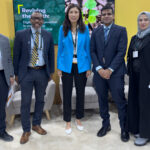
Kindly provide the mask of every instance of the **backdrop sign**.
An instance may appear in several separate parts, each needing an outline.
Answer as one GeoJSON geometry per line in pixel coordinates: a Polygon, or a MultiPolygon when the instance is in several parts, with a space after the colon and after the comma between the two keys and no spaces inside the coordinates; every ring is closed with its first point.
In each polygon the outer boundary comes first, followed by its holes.
{"type": "Polygon", "coordinates": [[[44,19],[44,23],[42,27],[43,28],[52,33],[54,39],[54,43],[57,44],[58,42],[58,33],[60,25],[62,24],[64,19],[65,13],[65,4],[64,0],[41,0],[43,1],[37,0],[13,0],[14,16],[15,28],[15,32],[19,30],[25,29],[30,27],[31,26],[30,21],[30,17],[32,13],[32,12],[37,11],[41,12],[43,15],[44,19]]]}

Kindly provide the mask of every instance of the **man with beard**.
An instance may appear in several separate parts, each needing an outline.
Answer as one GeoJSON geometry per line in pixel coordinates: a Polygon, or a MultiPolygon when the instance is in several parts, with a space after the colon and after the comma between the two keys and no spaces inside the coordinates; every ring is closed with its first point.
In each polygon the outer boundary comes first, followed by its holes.
{"type": "Polygon", "coordinates": [[[23,129],[23,133],[21,138],[20,141],[21,144],[25,144],[29,139],[29,137],[31,134],[30,129],[31,131],[30,116],[30,110],[32,95],[33,87],[35,90],[35,97],[36,97],[34,114],[33,115],[32,126],[32,130],[33,130],[39,134],[44,135],[47,133],[41,126],[41,122],[43,109],[44,105],[44,97],[46,88],[51,75],[54,71],[54,48],[53,39],[50,33],[45,30],[41,29],[41,27],[44,21],[43,20],[43,16],[40,12],[36,11],[34,12],[33,12],[30,19],[31,25],[32,25],[30,29],[22,30],[17,32],[16,35],[14,45],[14,57],[13,61],[14,65],[15,80],[21,85],[21,121],[23,129]]]}

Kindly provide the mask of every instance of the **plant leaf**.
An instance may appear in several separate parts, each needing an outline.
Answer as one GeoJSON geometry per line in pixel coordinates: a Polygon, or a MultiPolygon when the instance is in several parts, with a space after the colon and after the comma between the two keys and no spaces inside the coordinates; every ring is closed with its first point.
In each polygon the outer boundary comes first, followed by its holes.
{"type": "Polygon", "coordinates": [[[89,15],[88,20],[90,23],[95,23],[96,21],[96,17],[94,16],[90,16],[89,15]]]}
{"type": "Polygon", "coordinates": [[[96,3],[95,0],[87,0],[85,4],[85,5],[88,9],[92,9],[96,7],[96,3]]]}
{"type": "Polygon", "coordinates": [[[97,10],[90,10],[89,12],[89,16],[97,16],[99,13],[99,11],[97,10]]]}
{"type": "Polygon", "coordinates": [[[88,20],[85,20],[85,22],[83,22],[87,25],[88,24],[88,20]]]}

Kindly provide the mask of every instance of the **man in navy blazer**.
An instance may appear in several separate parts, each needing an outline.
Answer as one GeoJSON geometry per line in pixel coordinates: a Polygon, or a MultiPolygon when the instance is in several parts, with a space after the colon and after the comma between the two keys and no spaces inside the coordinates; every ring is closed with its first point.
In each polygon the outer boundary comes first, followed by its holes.
{"type": "Polygon", "coordinates": [[[30,122],[30,110],[33,87],[35,90],[35,94],[36,100],[35,105],[35,109],[32,122],[32,130],[36,131],[38,134],[45,135],[47,132],[40,126],[44,104],[44,98],[45,92],[48,82],[50,79],[50,77],[54,71],[54,48],[53,39],[50,33],[45,30],[41,29],[41,27],[43,23],[43,17],[41,13],[37,11],[32,13],[30,21],[32,25],[30,29],[22,30],[17,32],[16,35],[14,45],[14,52],[13,56],[14,56],[13,60],[15,77],[16,81],[21,85],[21,120],[22,126],[24,131],[20,140],[21,145],[22,144],[26,143],[29,139],[31,127],[30,122]]]}
{"type": "Polygon", "coordinates": [[[102,124],[102,128],[98,131],[97,136],[101,137],[107,134],[107,132],[111,130],[110,122],[110,118],[108,104],[108,90],[110,89],[112,96],[112,97],[116,104],[118,109],[118,116],[120,121],[121,133],[121,140],[125,142],[129,140],[129,135],[126,128],[126,122],[127,102],[125,98],[124,89],[124,75],[126,72],[124,57],[126,53],[127,43],[127,36],[126,29],[123,27],[114,24],[113,22],[114,18],[114,14],[113,10],[111,6],[107,4],[107,5],[102,8],[101,13],[101,18],[103,23],[104,24],[99,27],[93,31],[91,39],[91,56],[93,64],[93,69],[94,75],[93,79],[96,89],[98,95],[100,111],[100,115],[103,119],[102,124]]]}

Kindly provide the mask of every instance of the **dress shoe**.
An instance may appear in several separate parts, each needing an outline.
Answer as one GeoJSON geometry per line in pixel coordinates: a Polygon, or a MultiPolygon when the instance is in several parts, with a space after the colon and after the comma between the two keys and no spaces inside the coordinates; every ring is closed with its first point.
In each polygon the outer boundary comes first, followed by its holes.
{"type": "Polygon", "coordinates": [[[33,126],[32,125],[32,130],[34,130],[36,132],[41,135],[46,135],[47,133],[41,126],[37,125],[33,126]]]}
{"type": "Polygon", "coordinates": [[[139,138],[140,136],[139,132],[138,134],[134,134],[135,139],[136,138],[139,138]]]}
{"type": "Polygon", "coordinates": [[[129,133],[125,131],[121,131],[121,140],[124,142],[128,142],[130,137],[129,138],[129,133]]]}
{"type": "Polygon", "coordinates": [[[144,138],[139,137],[135,139],[134,144],[137,146],[142,146],[146,145],[149,140],[150,139],[144,138]]]}
{"type": "Polygon", "coordinates": [[[103,127],[98,131],[97,136],[100,137],[104,136],[108,133],[107,132],[111,130],[111,126],[110,125],[106,127],[103,127]]]}
{"type": "Polygon", "coordinates": [[[28,142],[29,138],[29,137],[31,134],[31,132],[24,132],[21,137],[20,142],[20,144],[24,144],[28,142]]]}
{"type": "Polygon", "coordinates": [[[82,131],[84,128],[83,126],[78,124],[76,120],[75,123],[75,124],[78,130],[82,131]]]}
{"type": "Polygon", "coordinates": [[[10,135],[5,131],[2,133],[0,133],[0,139],[1,139],[7,142],[13,141],[13,137],[10,135]]]}
{"type": "Polygon", "coordinates": [[[70,127],[69,129],[65,129],[66,134],[68,134],[68,135],[72,133],[72,129],[70,127]]]}

